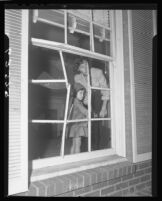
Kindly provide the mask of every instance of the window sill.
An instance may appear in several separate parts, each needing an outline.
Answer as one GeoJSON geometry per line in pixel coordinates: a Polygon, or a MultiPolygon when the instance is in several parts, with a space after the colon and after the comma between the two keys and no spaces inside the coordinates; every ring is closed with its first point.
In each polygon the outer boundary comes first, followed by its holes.
{"type": "Polygon", "coordinates": [[[108,156],[100,158],[95,158],[90,160],[86,160],[79,162],[75,162],[68,164],[64,165],[60,165],[49,167],[37,169],[32,171],[31,177],[30,181],[32,182],[42,180],[51,178],[68,174],[75,173],[81,171],[95,168],[110,165],[115,164],[120,162],[124,162],[129,161],[125,158],[117,155],[111,155],[113,156],[108,156]]]}

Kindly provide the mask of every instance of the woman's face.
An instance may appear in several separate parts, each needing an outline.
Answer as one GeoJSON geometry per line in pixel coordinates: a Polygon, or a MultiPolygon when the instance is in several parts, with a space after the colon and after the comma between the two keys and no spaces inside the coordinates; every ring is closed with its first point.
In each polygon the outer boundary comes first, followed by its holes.
{"type": "Polygon", "coordinates": [[[86,75],[88,72],[88,62],[84,60],[80,65],[78,69],[80,72],[86,75]]]}
{"type": "Polygon", "coordinates": [[[77,93],[77,99],[81,100],[79,101],[83,100],[84,96],[84,90],[79,90],[77,93]]]}

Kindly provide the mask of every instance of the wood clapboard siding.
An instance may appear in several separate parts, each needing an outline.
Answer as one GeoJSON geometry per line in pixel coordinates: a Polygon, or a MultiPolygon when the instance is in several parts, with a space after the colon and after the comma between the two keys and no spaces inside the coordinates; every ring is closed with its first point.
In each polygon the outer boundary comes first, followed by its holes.
{"type": "Polygon", "coordinates": [[[5,11],[5,33],[7,33],[9,37],[10,49],[10,59],[9,74],[10,78],[9,83],[9,180],[16,177],[20,177],[21,175],[20,166],[21,168],[21,126],[21,107],[20,109],[21,103],[21,33],[21,14],[22,16],[21,10],[17,10],[17,11],[9,9],[5,11]]]}
{"type": "Polygon", "coordinates": [[[151,152],[152,130],[152,49],[153,27],[153,19],[152,10],[132,10],[132,25],[133,43],[133,47],[134,69],[135,100],[136,120],[136,128],[137,148],[137,154],[141,154],[151,152]]]}
{"type": "Polygon", "coordinates": [[[27,185],[28,179],[25,173],[27,164],[24,163],[24,158],[26,161],[26,156],[24,150],[26,151],[24,145],[24,133],[22,131],[22,104],[24,101],[22,97],[22,68],[24,67],[24,63],[22,66],[22,48],[23,40],[22,35],[23,25],[22,21],[23,17],[23,11],[20,9],[17,10],[13,9],[5,9],[5,34],[7,34],[9,38],[9,46],[10,50],[9,55],[9,139],[9,146],[8,169],[8,194],[11,195],[17,193],[23,192],[23,191],[27,190],[27,185]]]}

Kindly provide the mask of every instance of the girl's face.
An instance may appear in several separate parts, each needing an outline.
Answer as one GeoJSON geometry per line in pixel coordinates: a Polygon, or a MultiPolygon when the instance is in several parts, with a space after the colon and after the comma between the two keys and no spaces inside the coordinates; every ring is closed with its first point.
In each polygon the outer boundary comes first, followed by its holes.
{"type": "Polygon", "coordinates": [[[79,71],[84,74],[87,75],[88,71],[88,65],[87,61],[84,60],[80,65],[79,67],[79,71]]]}
{"type": "Polygon", "coordinates": [[[77,99],[81,101],[82,99],[83,101],[84,94],[84,90],[79,90],[77,93],[76,98],[77,96],[77,99]]]}

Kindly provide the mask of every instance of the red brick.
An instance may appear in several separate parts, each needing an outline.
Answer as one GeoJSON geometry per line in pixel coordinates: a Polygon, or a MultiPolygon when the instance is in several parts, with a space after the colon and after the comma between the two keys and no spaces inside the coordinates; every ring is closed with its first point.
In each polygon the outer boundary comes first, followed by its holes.
{"type": "Polygon", "coordinates": [[[78,173],[76,174],[77,180],[78,188],[80,188],[84,187],[84,180],[83,176],[82,176],[78,173]]]}
{"type": "Polygon", "coordinates": [[[144,184],[147,186],[151,186],[153,184],[151,183],[153,182],[149,181],[144,184]]]}
{"type": "Polygon", "coordinates": [[[125,167],[127,166],[123,167],[123,175],[126,175],[127,173],[127,167],[125,167]]]}
{"type": "Polygon", "coordinates": [[[77,185],[78,181],[77,183],[77,179],[73,174],[69,174],[65,176],[67,177],[66,178],[70,180],[70,184],[68,185],[70,185],[69,189],[72,190],[76,189],[77,187],[78,189],[77,185]]]}
{"type": "Polygon", "coordinates": [[[79,172],[80,175],[83,176],[84,183],[84,187],[85,187],[91,184],[91,176],[90,175],[85,173],[86,172],[79,172]]]}
{"type": "Polygon", "coordinates": [[[103,181],[106,181],[107,179],[107,172],[104,171],[103,174],[103,181]]]}
{"type": "MultiPolygon", "coordinates": [[[[61,194],[64,193],[64,185],[59,179],[55,179],[55,195],[61,194]]],[[[50,194],[49,193],[49,195],[50,195],[50,194]]]]}
{"type": "Polygon", "coordinates": [[[134,172],[134,176],[137,177],[142,175],[146,173],[145,172],[144,170],[139,170],[138,172],[137,170],[135,174],[134,172]]]}
{"type": "Polygon", "coordinates": [[[87,192],[90,192],[92,188],[91,186],[89,186],[79,189],[75,190],[74,192],[76,196],[79,195],[83,194],[87,192]]]}
{"type": "Polygon", "coordinates": [[[46,189],[44,185],[42,183],[38,182],[33,182],[36,187],[37,187],[38,191],[38,195],[41,196],[46,196],[46,189]]]}
{"type": "Polygon", "coordinates": [[[122,189],[128,187],[128,182],[124,182],[124,183],[117,184],[116,187],[117,190],[122,189]]]}
{"type": "Polygon", "coordinates": [[[151,162],[150,161],[146,161],[146,162],[139,163],[138,165],[138,169],[142,169],[148,167],[149,167],[151,166],[151,162]]]}
{"type": "Polygon", "coordinates": [[[115,171],[111,170],[109,172],[108,178],[109,180],[114,178],[114,172],[115,171]]]}
{"type": "Polygon", "coordinates": [[[121,182],[121,178],[119,176],[118,178],[112,179],[108,181],[109,185],[111,185],[121,182]]]}
{"type": "Polygon", "coordinates": [[[137,184],[141,181],[140,180],[139,178],[136,178],[130,181],[129,182],[129,186],[137,184]]]}
{"type": "Polygon", "coordinates": [[[143,176],[140,178],[141,182],[150,180],[150,175],[147,175],[143,176]]]}
{"type": "Polygon", "coordinates": [[[95,190],[99,188],[101,188],[108,185],[108,181],[104,181],[104,182],[97,183],[92,186],[92,189],[95,190]]]}
{"type": "Polygon", "coordinates": [[[127,195],[129,193],[129,189],[126,189],[122,191],[122,195],[127,195]]]}
{"type": "Polygon", "coordinates": [[[144,188],[145,188],[146,185],[147,184],[144,183],[136,185],[136,190],[140,190],[144,188]]]}
{"type": "Polygon", "coordinates": [[[132,193],[134,193],[134,187],[130,187],[132,188],[129,188],[129,192],[132,193]]]}
{"type": "Polygon", "coordinates": [[[88,172],[90,176],[91,180],[91,182],[89,183],[94,184],[97,182],[97,173],[95,171],[91,170],[87,170],[86,172],[88,172]]]}
{"type": "Polygon", "coordinates": [[[128,166],[128,174],[131,174],[131,166],[128,166]]]}
{"type": "Polygon", "coordinates": [[[71,183],[70,179],[67,178],[66,175],[64,176],[59,176],[58,179],[61,180],[59,181],[63,183],[63,192],[66,192],[72,190],[70,189],[71,187],[71,183]]]}
{"type": "Polygon", "coordinates": [[[123,168],[120,168],[119,171],[119,177],[123,176],[123,168]]]}
{"type": "Polygon", "coordinates": [[[97,177],[96,178],[96,183],[98,183],[102,181],[102,173],[97,169],[93,169],[96,173],[97,177]]]}
{"type": "Polygon", "coordinates": [[[137,168],[137,165],[133,165],[132,168],[132,173],[135,173],[137,168]]]}
{"type": "Polygon", "coordinates": [[[62,194],[58,195],[58,197],[73,197],[74,196],[74,192],[72,191],[70,192],[69,192],[62,194]]]}
{"type": "Polygon", "coordinates": [[[145,173],[150,173],[152,170],[152,168],[150,167],[145,169],[145,173]]]}
{"type": "Polygon", "coordinates": [[[116,189],[114,188],[116,187],[112,186],[101,190],[101,195],[105,195],[114,191],[116,189]]]}
{"type": "Polygon", "coordinates": [[[122,178],[123,181],[128,180],[133,178],[133,175],[131,174],[124,176],[122,178]]]}
{"type": "Polygon", "coordinates": [[[55,184],[55,179],[47,179],[45,180],[41,180],[40,182],[44,187],[45,185],[45,194],[46,196],[51,195],[53,194],[54,196],[55,192],[55,188],[56,182],[55,184]]]}
{"type": "Polygon", "coordinates": [[[122,191],[117,191],[119,192],[116,192],[110,195],[113,197],[118,197],[122,196],[122,191]]]}
{"type": "Polygon", "coordinates": [[[107,169],[103,167],[101,167],[99,168],[101,173],[102,173],[102,181],[106,181],[107,179],[107,169]]]}
{"type": "Polygon", "coordinates": [[[119,168],[116,168],[114,171],[114,176],[115,178],[119,177],[119,168]]]}
{"type": "Polygon", "coordinates": [[[90,193],[85,194],[82,196],[87,197],[99,197],[100,195],[100,191],[98,190],[99,191],[94,191],[90,193]]]}

